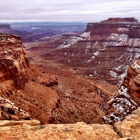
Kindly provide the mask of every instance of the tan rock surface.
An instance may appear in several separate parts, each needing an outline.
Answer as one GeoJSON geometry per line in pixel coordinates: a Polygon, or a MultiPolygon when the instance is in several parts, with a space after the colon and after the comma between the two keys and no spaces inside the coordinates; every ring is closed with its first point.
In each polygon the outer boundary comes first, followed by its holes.
{"type": "Polygon", "coordinates": [[[120,137],[113,131],[112,126],[108,125],[93,124],[89,125],[86,124],[82,122],[74,124],[56,124],[58,125],[51,124],[39,126],[31,126],[23,123],[23,125],[9,126],[4,127],[0,127],[0,134],[2,139],[15,140],[19,139],[26,140],[67,140],[115,140],[120,137]]]}
{"type": "Polygon", "coordinates": [[[35,126],[40,125],[40,121],[36,120],[26,120],[18,121],[14,121],[10,120],[12,121],[6,120],[1,120],[0,123],[0,127],[8,126],[19,125],[26,124],[31,126],[35,126]]]}
{"type": "Polygon", "coordinates": [[[134,140],[139,140],[140,138],[140,108],[139,108],[133,112],[131,116],[126,117],[125,120],[124,120],[121,122],[116,122],[115,125],[114,124],[116,130],[120,136],[124,138],[127,137],[131,140],[131,139],[134,140]]]}
{"type": "Polygon", "coordinates": [[[139,108],[133,112],[131,116],[127,117],[126,119],[121,122],[117,122],[114,126],[102,124],[87,124],[83,122],[79,122],[74,124],[52,124],[40,125],[40,122],[36,120],[20,121],[5,121],[5,120],[0,122],[0,140],[51,140],[139,140],[140,138],[140,108],[139,108]]]}

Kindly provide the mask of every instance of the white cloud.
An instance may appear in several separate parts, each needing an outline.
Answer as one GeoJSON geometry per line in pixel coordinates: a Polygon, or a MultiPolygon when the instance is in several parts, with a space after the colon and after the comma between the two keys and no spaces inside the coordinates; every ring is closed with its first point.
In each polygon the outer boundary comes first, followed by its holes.
{"type": "Polygon", "coordinates": [[[103,20],[109,17],[135,17],[140,20],[140,4],[139,0],[113,0],[115,1],[109,0],[49,0],[51,1],[41,0],[37,1],[33,0],[27,0],[29,1],[21,0],[0,0],[0,21],[9,21],[13,20],[22,21],[26,20],[27,21],[32,20],[41,21],[80,21],[91,22],[103,20]]]}

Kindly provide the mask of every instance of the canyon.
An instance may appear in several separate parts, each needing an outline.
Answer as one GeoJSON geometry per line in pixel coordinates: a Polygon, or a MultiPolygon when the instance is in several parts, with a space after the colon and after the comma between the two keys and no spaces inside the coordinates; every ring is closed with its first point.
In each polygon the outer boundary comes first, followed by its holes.
{"type": "MultiPolygon", "coordinates": [[[[31,61],[44,69],[46,69],[48,73],[55,74],[62,80],[62,82],[70,86],[62,91],[57,86],[57,92],[61,98],[63,97],[65,101],[69,101],[65,104],[73,104],[72,98],[76,95],[80,94],[82,102],[78,103],[82,107],[82,111],[78,112],[78,121],[84,119],[86,123],[94,123],[98,122],[113,123],[119,120],[123,120],[127,116],[131,114],[132,110],[136,109],[139,105],[138,93],[139,91],[137,89],[136,100],[133,96],[133,90],[128,87],[133,85],[124,83],[129,79],[130,79],[131,75],[127,69],[131,69],[128,67],[135,62],[133,61],[139,58],[139,46],[140,48],[139,29],[140,23],[134,18],[109,18],[108,20],[102,21],[99,23],[88,23],[85,32],[79,35],[65,34],[61,38],[49,43],[45,42],[33,44],[34,43],[25,44],[27,47],[27,55],[31,56],[31,61]],[[71,71],[71,75],[64,74],[68,69],[71,71]],[[85,101],[92,109],[89,107],[84,110],[85,105],[85,101]],[[80,116],[86,112],[87,118],[85,116],[81,118],[80,116]],[[78,83],[77,78],[85,82],[78,83]],[[67,89],[72,89],[67,96],[67,89]],[[82,91],[77,90],[75,84],[82,91]],[[87,100],[82,101],[85,95],[87,100]],[[98,116],[97,121],[94,116],[98,116]],[[86,81],[89,83],[85,85],[86,81]],[[92,95],[96,92],[95,96],[92,95]],[[40,58],[42,59],[40,62],[40,58]]],[[[76,103],[76,105],[78,108],[73,114],[76,114],[77,111],[81,110],[76,103]]],[[[72,118],[73,122],[77,122],[77,118],[72,118]]],[[[71,123],[70,119],[72,115],[70,115],[69,120],[71,123]]],[[[60,115],[56,114],[57,118],[60,115]]],[[[54,111],[56,113],[58,109],[54,111]]],[[[68,113],[72,114],[72,112],[68,113]]],[[[68,114],[64,115],[67,116],[68,114]]]]}
{"type": "Polygon", "coordinates": [[[0,108],[1,114],[0,119],[5,121],[0,122],[2,127],[2,136],[7,139],[12,137],[14,139],[18,138],[31,139],[32,137],[43,139],[49,138],[52,139],[105,139],[139,139],[140,137],[138,132],[139,128],[139,108],[140,103],[139,98],[140,84],[139,80],[140,68],[139,52],[140,42],[140,24],[136,18],[110,18],[107,20],[102,21],[99,23],[88,23],[86,29],[82,34],[68,33],[50,38],[49,40],[41,40],[33,42],[22,42],[21,37],[12,34],[2,33],[0,35],[0,108]],[[33,133],[34,131],[36,133],[36,137],[33,133]]]}

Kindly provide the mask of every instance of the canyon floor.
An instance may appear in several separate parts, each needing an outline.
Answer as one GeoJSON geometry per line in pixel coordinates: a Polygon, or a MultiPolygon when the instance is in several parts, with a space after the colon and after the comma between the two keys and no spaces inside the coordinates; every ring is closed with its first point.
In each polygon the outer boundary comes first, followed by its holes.
{"type": "MultiPolygon", "coordinates": [[[[47,75],[50,80],[52,76],[55,77],[54,83],[52,81],[52,84],[45,86],[48,86],[58,94],[59,102],[58,101],[56,107],[52,109],[51,114],[52,118],[49,123],[73,123],[81,121],[83,121],[87,123],[102,123],[102,118],[105,114],[105,111],[106,103],[111,97],[118,89],[118,87],[117,86],[108,84],[108,83],[97,80],[94,80],[94,78],[89,78],[79,73],[76,73],[76,70],[75,70],[71,67],[64,65],[53,60],[47,60],[42,57],[44,51],[40,52],[41,51],[36,51],[36,52],[29,50],[27,50],[27,56],[34,59],[30,62],[31,67],[37,71],[43,72],[41,73],[45,75],[47,75]],[[56,79],[57,82],[55,82],[56,79]]],[[[35,83],[37,80],[32,81],[35,83]]],[[[41,104],[41,100],[40,103],[38,104],[41,104]]],[[[36,77],[38,76],[37,74],[36,77]]]]}

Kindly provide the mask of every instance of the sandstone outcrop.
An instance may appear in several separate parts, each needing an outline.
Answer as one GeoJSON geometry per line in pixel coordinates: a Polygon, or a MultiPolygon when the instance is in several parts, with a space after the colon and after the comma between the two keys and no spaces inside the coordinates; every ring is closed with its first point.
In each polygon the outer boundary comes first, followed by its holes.
{"type": "Polygon", "coordinates": [[[133,111],[131,115],[125,118],[122,122],[120,121],[115,123],[114,128],[119,135],[123,138],[127,137],[127,138],[131,140],[131,139],[134,140],[139,140],[140,138],[140,132],[139,134],[140,130],[140,108],[136,109],[138,110],[133,111]]]}
{"type": "Polygon", "coordinates": [[[73,140],[139,140],[140,138],[140,132],[139,134],[140,128],[140,108],[139,108],[133,112],[132,115],[128,116],[125,120],[115,123],[114,126],[102,124],[87,124],[83,122],[79,122],[74,124],[52,124],[40,125],[39,121],[34,120],[24,121],[0,121],[0,129],[1,139],[10,139],[14,140],[18,139],[27,140],[32,140],[32,139],[36,140],[41,139],[39,140],[44,140],[48,139],[52,140],[56,139],[61,140],[68,140],[66,139],[73,140]]]}
{"type": "Polygon", "coordinates": [[[15,35],[5,34],[0,34],[0,96],[2,97],[0,101],[1,115],[0,119],[8,119],[6,120],[14,119],[18,120],[35,118],[40,120],[42,123],[46,123],[50,121],[52,117],[51,112],[55,107],[57,103],[59,98],[57,94],[57,93],[47,86],[53,86],[58,84],[58,82],[55,76],[51,75],[47,75],[42,72],[35,70],[29,63],[24,50],[23,47],[22,43],[21,38],[15,35]],[[15,103],[15,108],[13,103],[15,103]],[[7,99],[9,99],[8,101],[7,103],[7,99]]]}
{"type": "MultiPolygon", "coordinates": [[[[4,95],[8,96],[9,98],[13,93],[14,95],[12,88],[10,89],[8,88],[12,87],[12,83],[14,85],[15,89],[20,89],[24,87],[27,80],[25,74],[25,68],[28,67],[27,61],[25,55],[25,53],[22,47],[22,43],[20,37],[13,35],[4,34],[0,34],[0,95],[4,97],[4,95]]],[[[24,111],[18,107],[15,106],[14,103],[9,100],[5,98],[0,97],[0,120],[15,120],[30,119],[30,116],[28,112],[24,111]]]]}
{"type": "Polygon", "coordinates": [[[27,82],[25,74],[26,70],[26,67],[28,67],[28,64],[27,59],[26,59],[24,50],[23,50],[21,38],[17,36],[5,34],[1,34],[0,37],[0,81],[2,82],[9,79],[9,80],[12,79],[16,88],[19,89],[23,87],[24,87],[25,83],[27,82]]]}
{"type": "Polygon", "coordinates": [[[122,85],[121,85],[119,90],[108,103],[108,108],[106,108],[108,111],[107,115],[104,118],[106,123],[114,123],[116,121],[123,120],[126,116],[130,115],[133,110],[140,106],[140,81],[139,77],[140,73],[140,59],[139,59],[137,60],[136,60],[132,63],[127,72],[127,74],[123,81],[122,85]]]}

